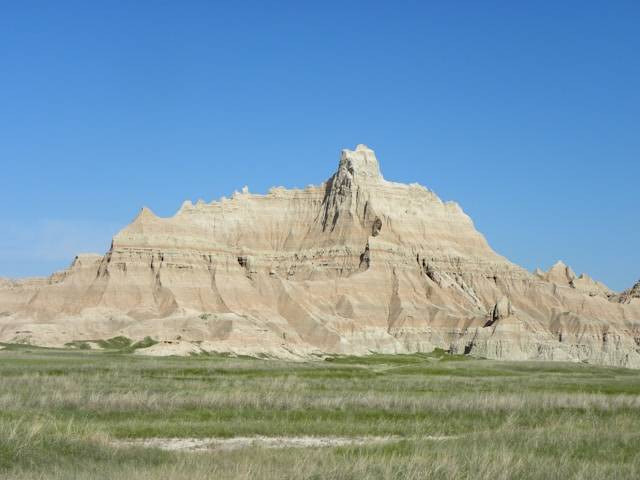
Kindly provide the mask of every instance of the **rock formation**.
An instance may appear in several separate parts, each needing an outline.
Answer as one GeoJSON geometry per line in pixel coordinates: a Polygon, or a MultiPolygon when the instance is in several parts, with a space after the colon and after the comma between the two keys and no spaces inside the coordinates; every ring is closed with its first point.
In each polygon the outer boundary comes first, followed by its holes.
{"type": "Polygon", "coordinates": [[[620,303],[629,304],[633,303],[637,305],[640,304],[640,280],[634,284],[634,286],[618,295],[613,295],[612,299],[620,303]]]}
{"type": "Polygon", "coordinates": [[[353,354],[430,351],[436,347],[492,358],[570,360],[640,368],[640,302],[616,296],[603,285],[584,275],[578,277],[561,262],[548,271],[532,274],[494,252],[457,203],[441,201],[433,192],[419,185],[389,182],[382,177],[374,152],[362,144],[354,150],[342,150],[338,170],[325,183],[300,190],[273,188],[265,195],[250,194],[246,188],[229,198],[207,204],[186,202],[172,218],[160,218],[144,207],[134,221],[113,238],[111,249],[104,255],[79,255],[68,269],[45,279],[0,282],[0,341],[58,345],[74,340],[104,339],[120,334],[137,340],[147,336],[165,342],[151,352],[223,351],[299,358],[324,353],[353,354]]]}
{"type": "Polygon", "coordinates": [[[544,280],[563,286],[568,286],[591,296],[601,296],[609,299],[615,295],[606,285],[593,279],[583,272],[580,276],[577,276],[569,266],[565,265],[561,260],[552,266],[548,272],[544,272],[538,269],[533,273],[538,277],[544,280]]]}

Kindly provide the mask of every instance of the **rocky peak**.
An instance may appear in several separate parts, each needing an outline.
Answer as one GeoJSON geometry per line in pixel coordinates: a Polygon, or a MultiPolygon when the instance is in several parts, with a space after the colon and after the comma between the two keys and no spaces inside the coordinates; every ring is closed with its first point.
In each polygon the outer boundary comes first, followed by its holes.
{"type": "Polygon", "coordinates": [[[368,186],[377,185],[383,180],[375,153],[365,145],[359,143],[355,150],[343,149],[341,153],[338,169],[326,184],[326,193],[323,202],[323,211],[321,225],[323,232],[336,230],[344,232],[356,227],[378,234],[381,228],[380,221],[370,201],[371,192],[368,186]]]}
{"type": "Polygon", "coordinates": [[[558,285],[570,287],[590,296],[599,296],[608,298],[614,294],[607,286],[600,282],[593,279],[584,272],[579,276],[567,265],[559,259],[546,273],[537,268],[534,273],[537,277],[547,281],[558,285]]]}
{"type": "Polygon", "coordinates": [[[337,174],[344,173],[348,173],[356,182],[361,181],[381,180],[382,176],[379,168],[379,164],[374,151],[363,144],[358,144],[355,150],[343,149],[341,153],[339,168],[337,174]]]}
{"type": "Polygon", "coordinates": [[[567,285],[571,283],[576,277],[575,272],[561,260],[558,260],[549,270],[546,275],[546,280],[560,285],[567,285]]]}
{"type": "Polygon", "coordinates": [[[537,279],[493,251],[467,215],[454,203],[445,203],[423,187],[383,180],[374,151],[361,144],[354,149],[341,151],[337,171],[320,186],[291,190],[278,188],[265,195],[252,195],[247,190],[208,204],[186,202],[178,215],[162,219],[145,207],[132,223],[114,237],[111,250],[104,256],[78,256],[73,267],[43,279],[16,281],[0,280],[0,341],[62,346],[73,340],[126,336],[137,340],[149,335],[160,341],[184,341],[197,346],[198,351],[217,351],[291,358],[317,358],[317,354],[362,355],[372,352],[391,353],[427,352],[436,347],[490,358],[586,361],[611,365],[640,367],[638,336],[640,329],[640,283],[623,294],[609,296],[608,289],[586,275],[578,277],[561,261],[546,272],[536,271],[537,279]]]}

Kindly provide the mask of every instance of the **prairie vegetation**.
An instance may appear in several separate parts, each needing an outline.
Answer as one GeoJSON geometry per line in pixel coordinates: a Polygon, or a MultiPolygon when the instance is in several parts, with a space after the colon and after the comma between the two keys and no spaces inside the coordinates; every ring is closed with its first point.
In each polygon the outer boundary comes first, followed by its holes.
{"type": "Polygon", "coordinates": [[[640,371],[574,364],[487,361],[437,352],[427,355],[377,355],[366,357],[337,357],[310,362],[291,362],[209,355],[180,358],[153,358],[130,354],[132,345],[121,339],[109,342],[105,351],[52,349],[8,345],[0,353],[0,479],[58,478],[196,479],[203,478],[238,479],[260,478],[357,479],[487,478],[500,479],[640,478],[640,371]],[[136,440],[159,438],[196,439],[252,437],[389,437],[390,442],[322,447],[267,449],[258,445],[234,450],[172,451],[136,446],[136,440]]]}

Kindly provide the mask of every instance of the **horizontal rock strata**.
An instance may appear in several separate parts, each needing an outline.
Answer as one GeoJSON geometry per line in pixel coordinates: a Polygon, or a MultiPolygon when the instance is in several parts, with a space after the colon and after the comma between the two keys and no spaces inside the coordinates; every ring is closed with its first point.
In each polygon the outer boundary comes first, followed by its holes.
{"type": "Polygon", "coordinates": [[[247,189],[213,203],[185,203],[172,218],[160,218],[144,207],[133,222],[116,235],[106,255],[78,255],[69,269],[45,279],[0,280],[0,341],[59,346],[74,340],[104,339],[120,334],[137,340],[147,336],[163,342],[150,351],[185,353],[196,351],[222,351],[294,358],[325,354],[404,353],[430,351],[437,347],[491,358],[569,360],[640,368],[640,303],[636,287],[618,296],[586,275],[578,276],[561,262],[545,272],[530,273],[494,252],[457,203],[441,201],[433,192],[419,185],[389,182],[382,177],[374,152],[361,144],[353,151],[343,150],[337,171],[325,183],[300,190],[274,188],[264,195],[250,194],[247,189]]]}

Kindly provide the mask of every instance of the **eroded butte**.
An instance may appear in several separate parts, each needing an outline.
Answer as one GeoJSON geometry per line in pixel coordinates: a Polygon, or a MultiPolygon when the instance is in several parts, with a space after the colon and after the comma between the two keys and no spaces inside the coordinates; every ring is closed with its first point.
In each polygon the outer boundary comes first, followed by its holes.
{"type": "Polygon", "coordinates": [[[546,272],[531,273],[495,253],[457,203],[441,201],[433,192],[419,185],[394,183],[383,179],[374,151],[361,144],[354,151],[342,150],[338,170],[323,184],[300,189],[272,188],[267,195],[250,194],[247,189],[211,204],[186,202],[172,218],[160,218],[144,207],[136,219],[113,238],[111,249],[104,255],[78,255],[68,269],[40,279],[0,280],[0,341],[60,347],[69,341],[101,339],[122,335],[136,340],[149,336],[161,342],[145,350],[151,354],[186,354],[204,351],[306,358],[313,355],[432,351],[435,347],[497,359],[570,360],[640,368],[640,285],[618,295],[586,275],[577,276],[561,262],[546,272]]]}

